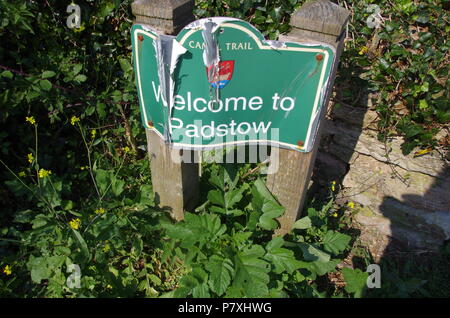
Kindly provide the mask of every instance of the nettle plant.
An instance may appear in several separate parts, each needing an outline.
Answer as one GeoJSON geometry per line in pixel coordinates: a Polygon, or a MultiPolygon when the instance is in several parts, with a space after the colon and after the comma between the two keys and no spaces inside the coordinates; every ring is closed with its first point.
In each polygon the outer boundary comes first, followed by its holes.
{"type": "MultiPolygon", "coordinates": [[[[198,209],[197,213],[186,213],[184,221],[175,224],[167,223],[162,225],[169,239],[165,244],[164,261],[181,259],[187,267],[188,273],[181,278],[179,287],[166,296],[184,297],[311,297],[337,295],[338,291],[321,290],[317,285],[318,278],[336,270],[337,264],[341,262],[343,253],[351,247],[350,236],[331,229],[328,219],[333,218],[330,214],[333,200],[319,211],[313,208],[309,208],[306,215],[295,223],[293,232],[286,237],[273,237],[274,231],[280,226],[276,219],[284,213],[284,209],[269,192],[261,178],[248,182],[243,182],[238,173],[229,167],[213,166],[209,180],[213,188],[208,192],[207,201],[198,209]]],[[[350,269],[346,277],[353,279],[349,293],[359,295],[365,284],[367,275],[350,269]]]]}

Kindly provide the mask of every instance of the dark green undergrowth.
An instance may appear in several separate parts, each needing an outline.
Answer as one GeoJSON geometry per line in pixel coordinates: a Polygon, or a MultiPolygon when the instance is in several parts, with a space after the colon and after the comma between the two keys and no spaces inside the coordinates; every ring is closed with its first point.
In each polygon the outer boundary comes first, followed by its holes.
{"type": "MultiPolygon", "coordinates": [[[[352,229],[349,207],[339,207],[334,202],[334,183],[322,199],[310,200],[295,228],[284,237],[271,237],[280,224],[275,219],[284,214],[284,209],[267,189],[256,165],[235,165],[204,164],[202,168],[202,199],[196,210],[186,213],[185,221],[173,223],[167,213],[156,205],[151,183],[144,131],[141,124],[131,59],[130,31],[132,20],[130,1],[76,1],[81,6],[82,22],[80,29],[67,29],[67,3],[54,0],[40,2],[0,0],[0,167],[0,270],[0,297],[362,297],[449,296],[444,274],[449,252],[427,258],[429,266],[416,266],[416,259],[383,264],[382,289],[366,290],[367,268],[371,256],[366,255],[362,263],[349,269],[344,260],[361,250],[357,243],[358,232],[352,229]]],[[[395,135],[405,136],[404,153],[416,147],[442,150],[449,145],[435,137],[448,123],[448,72],[447,27],[443,22],[448,16],[441,2],[422,2],[412,6],[405,1],[378,1],[386,20],[379,30],[365,27],[365,2],[345,1],[354,12],[349,31],[354,40],[347,42],[342,64],[350,76],[352,67],[365,70],[358,79],[378,95],[376,110],[380,113],[380,139],[395,135]],[[417,38],[408,33],[411,27],[418,30],[417,38]]],[[[271,39],[289,31],[288,23],[291,14],[301,1],[226,1],[197,1],[196,14],[199,18],[210,15],[234,16],[251,22],[271,39]]]]}

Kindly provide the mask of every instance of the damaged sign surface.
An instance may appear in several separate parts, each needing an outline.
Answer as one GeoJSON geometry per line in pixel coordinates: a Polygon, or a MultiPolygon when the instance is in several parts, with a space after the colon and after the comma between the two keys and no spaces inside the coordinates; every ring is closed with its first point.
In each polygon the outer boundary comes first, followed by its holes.
{"type": "Polygon", "coordinates": [[[147,26],[139,24],[133,25],[132,32],[133,55],[137,85],[143,123],[146,128],[155,130],[165,141],[179,147],[200,149],[247,143],[269,144],[306,152],[312,149],[317,130],[320,111],[323,105],[335,53],[332,47],[318,43],[306,43],[267,41],[257,29],[245,21],[229,18],[207,18],[190,23],[176,36],[161,35],[147,26]]]}

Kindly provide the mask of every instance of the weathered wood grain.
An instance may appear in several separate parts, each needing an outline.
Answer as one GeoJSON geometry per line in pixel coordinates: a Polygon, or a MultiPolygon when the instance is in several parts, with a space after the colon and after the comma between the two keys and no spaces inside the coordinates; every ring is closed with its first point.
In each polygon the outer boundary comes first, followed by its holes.
{"type": "MultiPolygon", "coordinates": [[[[302,153],[287,149],[279,149],[278,161],[270,164],[278,164],[278,169],[273,169],[277,171],[268,175],[266,183],[269,189],[286,209],[285,214],[278,219],[280,227],[274,235],[283,235],[289,232],[302,211],[315,160],[320,139],[321,128],[319,123],[318,135],[311,153],[302,153]]],[[[294,13],[291,20],[292,31],[286,36],[279,39],[284,40],[321,42],[331,45],[337,50],[331,71],[331,79],[326,91],[324,104],[321,115],[321,122],[324,116],[332,89],[340,55],[342,51],[346,25],[349,18],[349,11],[327,0],[320,0],[307,3],[294,13]]],[[[273,160],[278,158],[274,155],[273,160]]]]}
{"type": "MultiPolygon", "coordinates": [[[[199,173],[197,152],[184,150],[174,149],[163,141],[153,130],[146,130],[146,135],[151,168],[151,176],[153,189],[156,201],[159,207],[169,210],[172,217],[176,220],[182,220],[184,215],[184,210],[192,210],[196,206],[199,195],[199,173]],[[191,158],[191,161],[183,162],[182,158],[191,158]]],[[[161,34],[173,34],[177,32],[187,24],[194,20],[193,12],[194,0],[138,0],[132,3],[132,11],[136,18],[135,22],[148,25],[155,29],[161,34]]]]}

